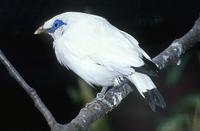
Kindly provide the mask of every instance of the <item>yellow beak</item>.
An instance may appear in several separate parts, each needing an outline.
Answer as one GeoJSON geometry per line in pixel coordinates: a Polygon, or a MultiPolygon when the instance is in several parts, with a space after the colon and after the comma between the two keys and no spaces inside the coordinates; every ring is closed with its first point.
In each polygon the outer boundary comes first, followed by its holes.
{"type": "Polygon", "coordinates": [[[34,33],[35,35],[44,33],[46,30],[42,28],[44,27],[42,26],[40,26],[34,33]]]}

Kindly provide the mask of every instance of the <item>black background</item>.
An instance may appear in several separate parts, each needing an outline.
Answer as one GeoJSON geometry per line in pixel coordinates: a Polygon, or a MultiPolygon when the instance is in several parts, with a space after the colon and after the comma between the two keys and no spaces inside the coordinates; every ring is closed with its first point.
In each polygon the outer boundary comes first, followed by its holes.
{"type": "MultiPolygon", "coordinates": [[[[11,62],[30,85],[37,90],[38,93],[56,118],[61,123],[66,123],[76,116],[81,107],[71,101],[66,92],[66,88],[70,86],[77,87],[77,76],[58,64],[52,46],[52,39],[46,35],[36,36],[32,34],[38,26],[42,25],[44,21],[60,13],[68,11],[83,11],[102,16],[109,20],[115,26],[131,34],[141,43],[141,47],[152,57],[156,56],[160,52],[168,46],[172,41],[186,33],[191,27],[199,15],[200,9],[198,0],[167,0],[165,1],[157,0],[96,0],[22,0],[0,0],[0,47],[11,62]]],[[[110,127],[114,131],[120,131],[124,130],[129,131],[135,130],[140,131],[152,131],[156,129],[156,124],[160,122],[157,116],[164,118],[171,114],[171,110],[181,98],[190,94],[198,94],[200,90],[199,88],[200,72],[198,57],[197,56],[200,46],[197,46],[188,52],[190,58],[184,70],[179,82],[173,86],[165,85],[166,69],[160,72],[160,78],[156,78],[156,83],[159,89],[162,93],[167,103],[167,108],[163,111],[159,110],[157,113],[153,113],[142,99],[136,92],[133,93],[123,101],[119,107],[112,112],[108,114],[110,127]]],[[[9,75],[5,69],[0,63],[0,131],[7,131],[15,130],[24,131],[47,131],[49,128],[44,119],[34,106],[31,100],[24,91],[9,75]]]]}

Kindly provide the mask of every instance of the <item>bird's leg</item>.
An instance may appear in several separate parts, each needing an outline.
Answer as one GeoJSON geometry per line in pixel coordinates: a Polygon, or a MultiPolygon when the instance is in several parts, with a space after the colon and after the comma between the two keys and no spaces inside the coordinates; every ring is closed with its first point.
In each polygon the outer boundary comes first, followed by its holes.
{"type": "MultiPolygon", "coordinates": [[[[111,104],[104,99],[105,97],[106,92],[108,91],[109,87],[102,87],[102,89],[98,94],[97,92],[96,99],[105,103],[109,106],[111,106],[111,104]]],[[[92,104],[93,100],[92,102],[86,104],[86,108],[87,107],[92,104]]]]}
{"type": "MultiPolygon", "coordinates": [[[[104,99],[105,95],[109,88],[110,87],[103,87],[100,93],[97,93],[97,99],[101,100],[104,99]]],[[[114,87],[116,87],[120,85],[124,79],[124,78],[120,76],[120,77],[115,78],[114,81],[114,87]]]]}
{"type": "MultiPolygon", "coordinates": [[[[110,87],[103,87],[100,93],[97,93],[96,99],[106,104],[110,107],[114,107],[113,106],[114,103],[111,103],[105,99],[105,95],[109,88],[110,87]]],[[[113,82],[114,82],[113,88],[117,88],[118,87],[122,84],[124,84],[121,82],[125,80],[125,78],[120,76],[121,77],[116,77],[113,82]]]]}
{"type": "Polygon", "coordinates": [[[97,93],[96,99],[106,104],[110,107],[111,107],[114,105],[105,99],[105,95],[109,88],[110,87],[102,87],[102,89],[100,93],[97,93]]]}
{"type": "Polygon", "coordinates": [[[100,93],[97,93],[97,99],[101,100],[104,99],[106,93],[109,88],[110,87],[102,87],[102,89],[100,93]]]}

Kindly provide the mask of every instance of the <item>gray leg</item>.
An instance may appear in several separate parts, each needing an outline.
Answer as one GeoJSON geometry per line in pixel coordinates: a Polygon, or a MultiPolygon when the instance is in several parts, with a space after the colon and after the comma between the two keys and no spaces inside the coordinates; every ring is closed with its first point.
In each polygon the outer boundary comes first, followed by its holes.
{"type": "MultiPolygon", "coordinates": [[[[108,90],[109,87],[102,87],[102,89],[100,93],[97,93],[97,99],[101,100],[104,99],[105,95],[108,90]]],[[[114,87],[120,85],[121,83],[124,79],[123,77],[118,77],[114,79],[114,87]]]]}
{"type": "Polygon", "coordinates": [[[110,107],[112,107],[112,104],[108,102],[105,98],[105,95],[109,88],[110,87],[102,87],[102,89],[100,93],[97,93],[96,99],[106,104],[110,107]]]}
{"type": "Polygon", "coordinates": [[[101,100],[104,99],[106,93],[109,87],[102,87],[102,89],[100,93],[97,93],[97,99],[101,100]]]}
{"type": "Polygon", "coordinates": [[[105,94],[107,91],[109,87],[102,87],[102,89],[100,93],[105,95],[105,94]]]}
{"type": "MultiPolygon", "coordinates": [[[[102,87],[102,89],[99,93],[98,92],[96,96],[97,100],[99,100],[106,103],[107,104],[108,103],[110,105],[107,101],[105,101],[104,97],[105,99],[105,95],[109,87],[102,87]]],[[[86,105],[87,108],[91,103],[92,102],[88,103],[86,105]]]]}
{"type": "MultiPolygon", "coordinates": [[[[113,103],[111,103],[105,99],[105,95],[109,88],[110,87],[102,87],[102,88],[101,92],[97,93],[96,98],[98,100],[106,104],[110,107],[113,107],[113,103]]],[[[113,88],[114,87],[118,87],[122,82],[123,80],[124,82],[124,77],[120,77],[122,76],[115,78],[113,82],[114,82],[113,88]]]]}

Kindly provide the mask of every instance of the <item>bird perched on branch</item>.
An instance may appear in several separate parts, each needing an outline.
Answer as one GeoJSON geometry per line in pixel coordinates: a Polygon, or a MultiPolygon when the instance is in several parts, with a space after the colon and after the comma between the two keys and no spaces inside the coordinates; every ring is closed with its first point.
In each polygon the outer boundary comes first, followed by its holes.
{"type": "Polygon", "coordinates": [[[102,90],[99,96],[104,96],[109,87],[118,85],[122,82],[124,78],[127,79],[134,84],[139,92],[148,102],[152,110],[155,111],[157,105],[162,108],[165,108],[165,103],[162,97],[154,84],[149,76],[155,76],[157,71],[156,66],[151,62],[151,58],[140,48],[137,40],[133,37],[127,33],[120,30],[111,24],[105,19],[102,17],[94,15],[78,12],[67,12],[58,15],[45,22],[44,24],[35,31],[35,34],[46,33],[53,37],[54,40],[53,45],[55,52],[57,58],[60,64],[71,70],[92,86],[94,85],[101,86],[102,90]]]}

